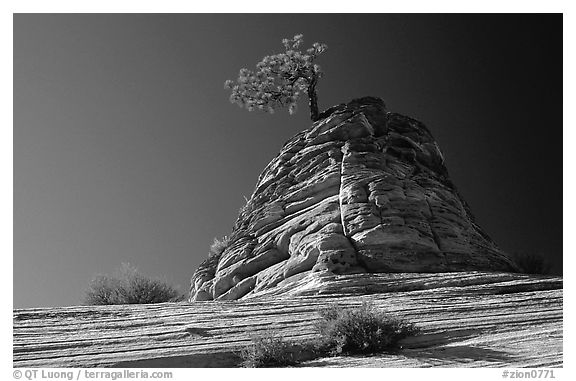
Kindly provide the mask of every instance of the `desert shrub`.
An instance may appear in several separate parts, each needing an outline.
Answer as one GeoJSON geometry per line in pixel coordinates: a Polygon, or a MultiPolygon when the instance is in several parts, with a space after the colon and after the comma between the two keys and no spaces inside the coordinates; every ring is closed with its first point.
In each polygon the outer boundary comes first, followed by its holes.
{"type": "Polygon", "coordinates": [[[344,308],[335,304],[319,310],[320,319],[315,326],[320,336],[316,339],[296,344],[287,342],[270,332],[260,337],[252,337],[252,344],[242,349],[239,356],[243,359],[242,366],[247,367],[278,367],[295,365],[304,360],[333,355],[368,354],[391,352],[400,349],[399,342],[404,338],[418,334],[420,330],[413,324],[388,315],[378,310],[370,303],[364,303],[358,307],[344,308]]]}
{"type": "Polygon", "coordinates": [[[136,268],[128,264],[123,263],[113,276],[101,275],[94,278],[90,283],[85,295],[85,304],[92,305],[144,304],[181,301],[185,299],[184,295],[174,287],[159,279],[153,279],[140,274],[136,268]]]}
{"type": "Polygon", "coordinates": [[[360,307],[352,308],[343,308],[337,305],[331,305],[319,311],[321,318],[317,324],[320,335],[319,347],[332,354],[365,354],[387,352],[399,349],[399,341],[405,338],[416,334],[420,331],[415,325],[393,317],[379,311],[370,303],[363,303],[360,307]]]}
{"type": "Polygon", "coordinates": [[[214,238],[214,240],[210,247],[209,256],[210,257],[220,257],[225,249],[227,248],[230,242],[229,238],[228,236],[224,236],[221,240],[217,238],[214,238]]]}
{"type": "Polygon", "coordinates": [[[552,266],[548,259],[541,255],[536,253],[516,253],[512,255],[515,262],[519,267],[522,272],[526,274],[534,274],[547,275],[551,274],[552,266]]]}
{"type": "Polygon", "coordinates": [[[252,343],[241,350],[240,356],[243,360],[241,366],[250,368],[269,367],[278,367],[296,365],[298,361],[295,355],[295,346],[285,341],[280,337],[269,332],[261,336],[252,337],[252,343]]]}

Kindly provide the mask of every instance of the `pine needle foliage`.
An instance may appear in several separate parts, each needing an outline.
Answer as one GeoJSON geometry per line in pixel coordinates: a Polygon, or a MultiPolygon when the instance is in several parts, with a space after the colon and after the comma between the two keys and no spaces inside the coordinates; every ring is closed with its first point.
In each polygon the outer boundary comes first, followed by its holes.
{"type": "Polygon", "coordinates": [[[317,84],[323,73],[320,66],[315,61],[327,48],[326,44],[315,42],[311,47],[304,51],[298,50],[303,42],[303,35],[299,34],[290,39],[281,40],[286,50],[282,53],[266,56],[256,64],[256,70],[250,70],[242,67],[236,81],[229,80],[225,81],[225,88],[232,90],[230,101],[250,111],[257,109],[267,112],[272,113],[278,108],[287,107],[290,114],[296,112],[298,98],[305,93],[309,96],[310,116],[313,121],[318,120],[318,99],[316,91],[317,84]]]}

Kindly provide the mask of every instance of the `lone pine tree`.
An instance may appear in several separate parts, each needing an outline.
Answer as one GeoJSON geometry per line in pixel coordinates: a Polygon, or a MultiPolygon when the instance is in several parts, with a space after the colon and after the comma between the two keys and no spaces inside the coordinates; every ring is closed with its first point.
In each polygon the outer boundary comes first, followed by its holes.
{"type": "Polygon", "coordinates": [[[327,49],[327,45],[316,42],[304,52],[297,50],[303,42],[303,35],[299,34],[290,39],[282,39],[286,52],[264,57],[256,66],[256,72],[242,67],[236,82],[228,79],[225,83],[225,88],[231,89],[230,101],[251,111],[255,108],[272,113],[275,109],[287,106],[290,115],[296,111],[298,98],[305,92],[309,98],[310,116],[313,122],[318,119],[318,101],[316,90],[318,80],[323,74],[319,65],[315,63],[316,58],[327,49]]]}

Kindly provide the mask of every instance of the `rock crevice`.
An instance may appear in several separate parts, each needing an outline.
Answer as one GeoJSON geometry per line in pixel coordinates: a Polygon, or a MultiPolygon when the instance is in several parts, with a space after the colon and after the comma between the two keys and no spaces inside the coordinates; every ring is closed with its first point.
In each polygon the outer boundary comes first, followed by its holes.
{"type": "Polygon", "coordinates": [[[288,141],[260,175],[253,194],[241,211],[232,231],[229,245],[219,258],[210,258],[200,266],[191,280],[191,300],[236,299],[255,296],[282,284],[283,289],[311,273],[326,272],[331,274],[468,271],[514,271],[516,266],[476,224],[468,207],[449,178],[442,153],[428,129],[421,123],[411,118],[387,111],[383,101],[377,98],[367,97],[333,107],[322,114],[317,122],[288,141]]]}

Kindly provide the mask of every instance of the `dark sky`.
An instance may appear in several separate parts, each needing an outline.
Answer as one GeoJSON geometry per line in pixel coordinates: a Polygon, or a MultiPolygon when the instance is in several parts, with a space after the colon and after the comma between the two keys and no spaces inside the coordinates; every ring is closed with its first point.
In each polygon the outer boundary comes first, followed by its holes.
{"type": "Polygon", "coordinates": [[[163,277],[187,291],[189,278],[206,255],[213,238],[228,234],[242,205],[251,194],[259,174],[288,138],[310,125],[305,98],[301,100],[299,113],[290,117],[285,109],[272,115],[244,110],[229,103],[223,81],[236,78],[240,67],[253,67],[264,55],[282,52],[281,39],[304,33],[305,49],[315,41],[325,42],[329,49],[319,59],[325,74],[318,87],[320,109],[366,95],[383,97],[389,109],[421,120],[429,127],[442,149],[452,179],[471,208],[479,225],[506,251],[536,252],[551,258],[558,274],[562,272],[562,15],[388,15],[384,14],[232,15],[195,14],[161,15],[22,15],[14,15],[14,307],[78,305],[88,281],[97,273],[110,273],[123,262],[130,262],[147,275],[163,277]]]}

